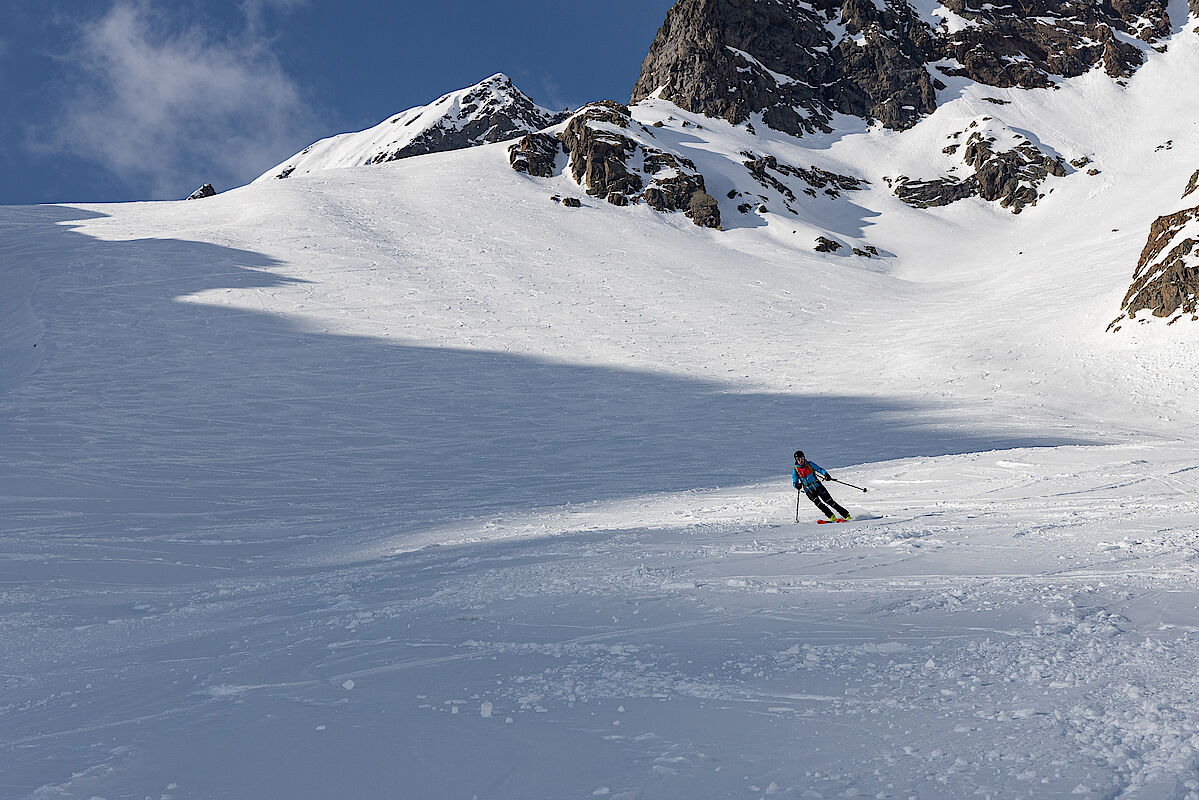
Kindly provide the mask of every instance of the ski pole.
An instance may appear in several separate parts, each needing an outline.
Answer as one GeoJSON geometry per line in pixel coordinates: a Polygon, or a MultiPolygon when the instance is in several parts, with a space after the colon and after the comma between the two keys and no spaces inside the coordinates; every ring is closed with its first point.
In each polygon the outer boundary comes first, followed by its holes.
{"type": "Polygon", "coordinates": [[[830,476],[828,480],[836,482],[864,492],[864,493],[868,491],[868,489],[844,482],[830,476]]]}
{"type": "Polygon", "coordinates": [[[796,515],[795,522],[798,523],[799,521],[800,493],[799,490],[797,490],[797,496],[796,515]]]}

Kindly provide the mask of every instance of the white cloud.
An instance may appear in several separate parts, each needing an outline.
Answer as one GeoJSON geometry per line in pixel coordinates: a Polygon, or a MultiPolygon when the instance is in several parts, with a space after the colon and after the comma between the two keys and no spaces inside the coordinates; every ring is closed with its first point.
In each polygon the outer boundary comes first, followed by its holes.
{"type": "Polygon", "coordinates": [[[70,90],[52,141],[55,146],[96,161],[134,185],[145,186],[154,197],[185,196],[201,178],[223,188],[246,182],[310,141],[313,121],[293,80],[286,73],[252,15],[261,13],[262,3],[295,5],[296,0],[253,0],[256,9],[248,9],[246,30],[219,37],[197,28],[170,32],[168,19],[138,0],[118,0],[109,11],[84,30],[77,49],[70,55],[82,78],[70,90]]]}
{"type": "Polygon", "coordinates": [[[264,23],[264,17],[268,10],[274,10],[281,13],[285,13],[308,4],[309,0],[242,0],[240,6],[246,17],[248,25],[251,30],[259,30],[264,23]]]}

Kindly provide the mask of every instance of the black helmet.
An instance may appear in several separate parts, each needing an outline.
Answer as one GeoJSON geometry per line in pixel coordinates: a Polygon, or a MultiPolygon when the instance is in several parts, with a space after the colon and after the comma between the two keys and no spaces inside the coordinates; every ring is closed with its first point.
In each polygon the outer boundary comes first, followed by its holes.
{"type": "Polygon", "coordinates": [[[794,457],[796,461],[800,460],[805,458],[803,450],[798,450],[794,453],[794,457]]]}

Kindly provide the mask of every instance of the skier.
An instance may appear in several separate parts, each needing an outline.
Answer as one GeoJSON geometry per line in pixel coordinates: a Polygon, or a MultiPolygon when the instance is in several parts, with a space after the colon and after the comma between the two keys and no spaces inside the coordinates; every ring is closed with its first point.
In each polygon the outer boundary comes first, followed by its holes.
{"type": "Polygon", "coordinates": [[[794,455],[795,465],[793,472],[793,483],[796,489],[802,491],[830,521],[834,521],[836,517],[833,510],[844,520],[848,520],[852,518],[849,513],[832,498],[828,490],[820,480],[820,475],[827,479],[832,479],[831,475],[817,464],[806,459],[803,451],[796,451],[794,455]]]}

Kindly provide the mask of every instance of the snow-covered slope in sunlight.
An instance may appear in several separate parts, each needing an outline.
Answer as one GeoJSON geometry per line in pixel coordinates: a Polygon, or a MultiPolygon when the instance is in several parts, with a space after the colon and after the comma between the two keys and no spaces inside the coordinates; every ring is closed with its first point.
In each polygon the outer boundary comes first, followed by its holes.
{"type": "Polygon", "coordinates": [[[318,170],[378,164],[423,154],[447,151],[506,140],[553,125],[565,116],[538,106],[517,88],[505,74],[498,73],[476,85],[444,95],[426,106],[419,106],[397,114],[364,131],[342,134],[319,141],[260,176],[259,181],[302,175],[318,170]]]}
{"type": "Polygon", "coordinates": [[[642,165],[652,148],[689,159],[718,203],[724,230],[699,227],[683,214],[586,195],[563,156],[545,178],[512,170],[507,142],[423,155],[361,169],[314,169],[190,202],[0,208],[0,798],[649,798],[1197,798],[1199,503],[1199,325],[1133,324],[1106,334],[1155,218],[1174,208],[1195,168],[1198,40],[1188,28],[1121,86],[1097,71],[1036,92],[948,85],[937,110],[903,133],[836,117],[836,132],[800,138],[693,115],[657,98],[630,107],[642,165]],[[945,180],[970,166],[945,147],[983,116],[989,138],[1089,164],[1046,178],[1021,214],[978,196],[920,209],[895,196],[896,179],[945,180]],[[791,453],[799,447],[834,475],[828,488],[856,519],[826,527],[790,483],[791,453]],[[828,194],[807,182],[829,172],[863,181],[828,194]],[[844,245],[832,253],[814,249],[820,235],[844,245]]]}

